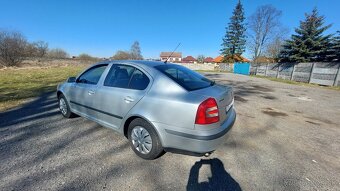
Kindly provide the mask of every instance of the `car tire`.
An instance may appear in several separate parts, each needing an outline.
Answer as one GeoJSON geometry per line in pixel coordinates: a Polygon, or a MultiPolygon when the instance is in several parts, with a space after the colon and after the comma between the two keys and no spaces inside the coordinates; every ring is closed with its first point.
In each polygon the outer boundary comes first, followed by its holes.
{"type": "Polygon", "coordinates": [[[157,133],[153,126],[144,120],[139,118],[137,118],[130,123],[128,127],[128,137],[132,150],[140,157],[147,160],[152,160],[158,158],[164,151],[157,133]]]}
{"type": "Polygon", "coordinates": [[[71,118],[75,117],[75,114],[71,112],[69,105],[64,95],[61,94],[58,98],[58,106],[59,110],[64,117],[67,118],[71,118]]]}

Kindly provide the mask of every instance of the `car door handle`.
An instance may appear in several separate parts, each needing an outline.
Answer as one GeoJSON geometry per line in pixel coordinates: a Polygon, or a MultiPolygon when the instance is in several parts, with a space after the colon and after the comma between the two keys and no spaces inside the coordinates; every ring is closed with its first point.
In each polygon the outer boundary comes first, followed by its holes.
{"type": "Polygon", "coordinates": [[[125,102],[130,103],[130,102],[134,102],[134,99],[129,96],[128,96],[124,98],[125,102]]]}
{"type": "Polygon", "coordinates": [[[89,89],[88,94],[91,95],[95,94],[95,91],[94,90],[90,90],[89,89]]]}

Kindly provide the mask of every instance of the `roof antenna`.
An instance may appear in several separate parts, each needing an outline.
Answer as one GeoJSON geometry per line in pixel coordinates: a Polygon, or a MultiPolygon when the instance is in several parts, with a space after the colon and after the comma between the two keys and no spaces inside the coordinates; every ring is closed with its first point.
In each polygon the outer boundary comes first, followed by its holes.
{"type": "Polygon", "coordinates": [[[169,56],[164,62],[166,64],[169,59],[172,55],[177,49],[181,44],[180,42],[169,56]]]}

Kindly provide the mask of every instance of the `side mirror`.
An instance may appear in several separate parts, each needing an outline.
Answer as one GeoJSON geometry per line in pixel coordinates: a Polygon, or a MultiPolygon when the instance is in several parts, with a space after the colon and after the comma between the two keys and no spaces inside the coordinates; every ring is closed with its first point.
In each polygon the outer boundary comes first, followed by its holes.
{"type": "Polygon", "coordinates": [[[72,83],[76,82],[76,77],[70,77],[67,79],[67,83],[72,83]]]}

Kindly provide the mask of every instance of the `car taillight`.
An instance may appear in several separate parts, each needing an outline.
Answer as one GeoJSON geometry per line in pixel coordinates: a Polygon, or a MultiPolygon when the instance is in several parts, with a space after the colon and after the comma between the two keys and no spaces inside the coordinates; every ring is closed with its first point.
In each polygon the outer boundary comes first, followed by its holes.
{"type": "Polygon", "coordinates": [[[218,107],[215,99],[213,98],[208,98],[208,99],[204,101],[199,105],[196,116],[195,124],[199,124],[201,125],[215,123],[219,121],[219,116],[218,107]]]}

